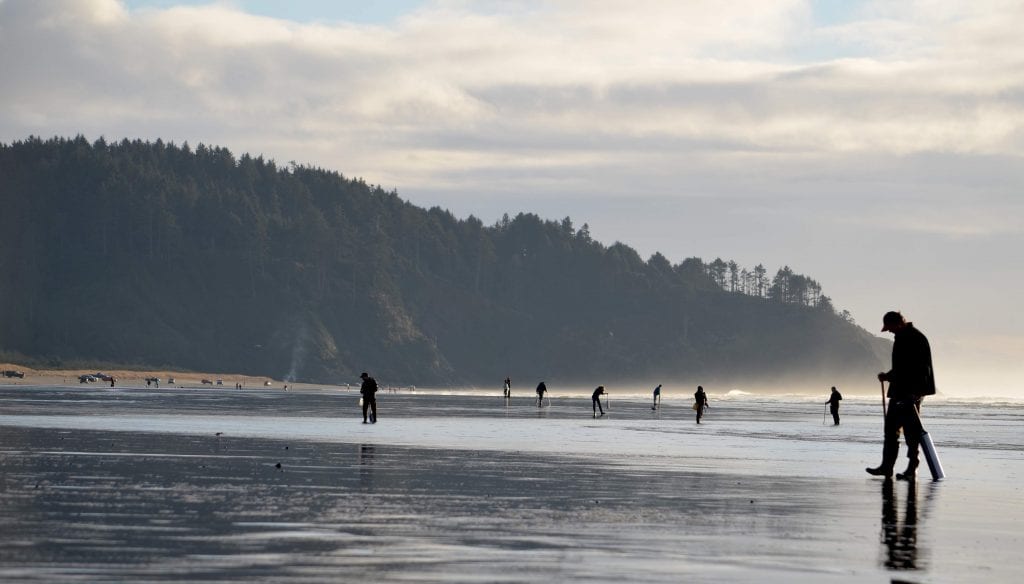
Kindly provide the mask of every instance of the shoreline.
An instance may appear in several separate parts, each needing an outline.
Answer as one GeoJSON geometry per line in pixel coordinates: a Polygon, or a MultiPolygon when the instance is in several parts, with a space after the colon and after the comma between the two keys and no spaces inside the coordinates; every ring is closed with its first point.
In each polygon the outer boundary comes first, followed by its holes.
{"type": "Polygon", "coordinates": [[[24,372],[25,378],[11,377],[0,377],[0,384],[26,386],[66,386],[81,385],[96,386],[109,385],[108,381],[98,380],[94,382],[81,383],[78,377],[101,372],[114,378],[116,386],[146,387],[146,378],[156,378],[166,387],[185,387],[211,385],[216,386],[217,380],[222,382],[219,387],[234,387],[236,383],[240,383],[246,388],[258,388],[279,389],[285,386],[308,389],[333,387],[341,389],[345,386],[330,386],[319,384],[288,382],[270,377],[240,374],[179,371],[162,369],[136,370],[120,368],[110,369],[37,369],[10,363],[0,363],[0,371],[13,370],[24,372]],[[174,384],[169,384],[166,380],[174,378],[174,384]],[[213,382],[204,384],[203,379],[213,382]]]}
{"type": "MultiPolygon", "coordinates": [[[[38,369],[7,362],[0,362],[0,371],[14,370],[26,373],[24,378],[0,376],[0,385],[31,387],[74,386],[109,386],[109,382],[79,383],[78,376],[102,372],[115,378],[117,387],[147,387],[146,378],[158,378],[162,388],[194,388],[209,387],[234,388],[236,383],[241,383],[244,389],[284,389],[354,391],[359,389],[358,379],[346,384],[291,382],[271,377],[232,373],[214,373],[158,369],[140,370],[120,368],[104,370],[96,369],[38,369]],[[175,378],[174,384],[167,384],[167,378],[175,378]],[[203,379],[213,382],[204,385],[203,379]],[[222,381],[222,385],[215,384],[218,379],[222,381]]],[[[788,399],[799,402],[824,402],[829,397],[826,389],[816,393],[801,391],[786,392],[745,390],[724,388],[720,390],[709,389],[708,394],[712,401],[736,401],[766,399],[788,399]]],[[[380,383],[380,395],[391,393],[414,393],[424,395],[472,396],[491,395],[502,398],[501,387],[469,386],[449,387],[392,386],[380,383]]],[[[928,398],[928,402],[1000,403],[1015,404],[1024,403],[1024,397],[995,395],[950,395],[941,392],[928,398]]],[[[631,387],[610,387],[608,393],[613,399],[650,400],[650,390],[631,387]]],[[[551,386],[549,396],[557,398],[589,397],[593,388],[572,385],[567,387],[551,386]]],[[[670,387],[663,389],[662,397],[665,402],[692,401],[692,388],[670,387]]],[[[843,391],[846,403],[869,402],[879,402],[879,394],[843,391]]],[[[536,399],[532,387],[515,387],[513,393],[515,400],[536,399]]]]}

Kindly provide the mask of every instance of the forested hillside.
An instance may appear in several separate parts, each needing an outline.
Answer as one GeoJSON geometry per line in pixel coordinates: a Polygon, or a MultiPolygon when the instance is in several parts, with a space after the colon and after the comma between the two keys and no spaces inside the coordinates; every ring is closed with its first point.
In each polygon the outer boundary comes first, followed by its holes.
{"type": "Polygon", "coordinates": [[[743,270],[732,261],[688,259],[675,266],[658,253],[645,261],[626,245],[603,246],[567,218],[557,223],[524,213],[489,226],[472,217],[461,221],[443,209],[421,209],[386,191],[330,171],[234,155],[224,148],[132,141],[92,143],[79,139],[27,139],[0,148],[0,359],[56,365],[99,362],[242,373],[333,383],[354,382],[360,370],[372,370],[383,384],[499,384],[502,378],[588,383],[634,380],[763,379],[802,375],[834,379],[872,374],[883,367],[888,345],[836,313],[817,281],[782,267],[771,278],[763,266],[743,270]]]}

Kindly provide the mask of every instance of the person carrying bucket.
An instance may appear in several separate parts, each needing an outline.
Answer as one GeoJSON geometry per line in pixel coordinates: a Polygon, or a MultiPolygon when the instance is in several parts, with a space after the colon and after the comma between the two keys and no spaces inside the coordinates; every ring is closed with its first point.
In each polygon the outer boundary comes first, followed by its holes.
{"type": "Polygon", "coordinates": [[[362,411],[364,424],[368,422],[368,409],[369,411],[369,421],[375,424],[377,421],[377,409],[375,395],[378,390],[378,386],[376,380],[365,372],[360,375],[362,382],[360,392],[362,396],[362,411]]]}
{"type": "Polygon", "coordinates": [[[869,474],[891,479],[898,454],[900,434],[902,430],[907,447],[908,465],[903,472],[896,475],[897,480],[913,481],[916,477],[916,470],[919,464],[919,446],[924,431],[919,415],[921,402],[924,396],[934,394],[936,390],[929,342],[926,337],[898,312],[890,311],[884,315],[882,331],[892,332],[894,336],[892,355],[892,368],[887,372],[878,373],[878,379],[883,384],[889,382],[888,393],[883,395],[883,410],[885,414],[883,451],[882,462],[878,467],[865,469],[869,474]],[[886,409],[884,399],[887,395],[889,401],[886,409]]]}
{"type": "Polygon", "coordinates": [[[695,403],[693,407],[696,413],[696,421],[699,425],[704,412],[709,407],[707,396],[702,386],[698,386],[697,390],[694,395],[695,397],[695,403]]]}

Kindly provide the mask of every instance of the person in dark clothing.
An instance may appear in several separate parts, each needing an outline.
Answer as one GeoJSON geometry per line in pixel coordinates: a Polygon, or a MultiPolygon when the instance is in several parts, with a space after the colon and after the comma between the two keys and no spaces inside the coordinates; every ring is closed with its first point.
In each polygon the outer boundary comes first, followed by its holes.
{"type": "Polygon", "coordinates": [[[697,390],[694,395],[695,397],[695,401],[694,408],[696,412],[696,422],[699,424],[704,412],[709,407],[707,396],[702,386],[698,386],[697,390]]]}
{"type": "Polygon", "coordinates": [[[661,389],[662,385],[660,384],[654,388],[653,393],[653,401],[652,410],[657,408],[660,404],[661,398],[661,389]]]}
{"type": "Polygon", "coordinates": [[[605,415],[601,402],[601,395],[606,395],[605,388],[602,386],[598,386],[594,391],[592,395],[592,404],[593,412],[595,417],[597,416],[599,410],[601,416],[605,415]]]}
{"type": "Polygon", "coordinates": [[[826,403],[830,405],[830,412],[834,420],[834,425],[840,425],[839,410],[839,401],[843,399],[841,395],[834,385],[831,389],[831,394],[829,399],[826,403]]]}
{"type": "Polygon", "coordinates": [[[360,376],[362,383],[360,390],[362,397],[362,403],[363,423],[367,423],[367,419],[368,408],[370,411],[369,421],[373,423],[377,422],[377,411],[375,395],[378,390],[377,382],[364,371],[360,376]]]}
{"type": "Polygon", "coordinates": [[[895,336],[892,354],[892,367],[890,371],[879,373],[877,378],[882,382],[890,382],[887,395],[889,399],[884,424],[884,438],[882,462],[878,467],[865,469],[869,474],[891,478],[898,454],[900,434],[902,430],[907,447],[908,466],[905,471],[896,475],[896,479],[911,481],[915,479],[919,460],[919,440],[924,430],[919,416],[921,400],[926,396],[935,394],[935,385],[930,346],[927,338],[898,312],[892,311],[884,314],[882,331],[892,332],[895,336]]]}
{"type": "Polygon", "coordinates": [[[508,400],[511,396],[511,381],[509,377],[506,377],[504,381],[504,397],[508,400]]]}
{"type": "Polygon", "coordinates": [[[544,395],[547,391],[546,385],[543,381],[537,386],[536,391],[538,399],[538,407],[542,407],[544,395]]]}

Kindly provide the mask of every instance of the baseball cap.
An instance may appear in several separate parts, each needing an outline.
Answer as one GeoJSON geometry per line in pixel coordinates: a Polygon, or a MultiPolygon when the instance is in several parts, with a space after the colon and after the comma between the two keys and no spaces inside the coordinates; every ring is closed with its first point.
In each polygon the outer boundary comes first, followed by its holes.
{"type": "Polygon", "coordinates": [[[883,326],[881,332],[892,331],[895,326],[902,324],[905,322],[902,314],[896,311],[888,311],[883,317],[883,326]]]}

